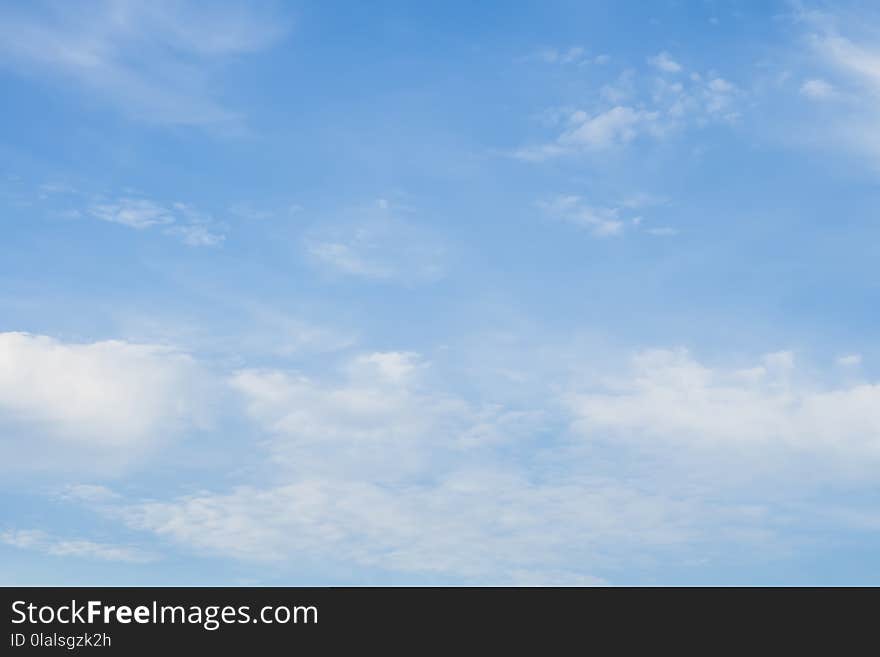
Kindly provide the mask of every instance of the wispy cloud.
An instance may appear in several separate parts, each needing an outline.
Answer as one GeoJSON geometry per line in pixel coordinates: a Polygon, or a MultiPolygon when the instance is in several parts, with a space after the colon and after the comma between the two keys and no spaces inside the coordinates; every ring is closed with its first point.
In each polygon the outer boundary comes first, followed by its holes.
{"type": "Polygon", "coordinates": [[[401,213],[409,213],[407,208],[401,208],[380,198],[372,207],[358,209],[352,212],[352,219],[319,223],[309,230],[304,239],[305,252],[316,266],[333,273],[360,278],[408,284],[433,281],[443,277],[448,257],[447,248],[439,237],[408,218],[401,218],[401,213]]]}
{"type": "Polygon", "coordinates": [[[670,227],[659,227],[646,225],[643,216],[634,214],[635,210],[659,203],[657,199],[648,195],[634,195],[613,206],[589,204],[578,195],[561,195],[547,200],[541,201],[536,205],[549,216],[588,230],[596,237],[607,237],[620,236],[627,230],[644,230],[649,234],[659,236],[668,236],[677,234],[676,230],[670,227]]]}
{"type": "Polygon", "coordinates": [[[15,529],[0,532],[0,542],[10,546],[22,549],[33,550],[55,557],[70,557],[106,561],[133,563],[147,563],[155,560],[156,556],[148,552],[135,547],[82,539],[63,539],[55,537],[41,530],[29,529],[15,529]]]}
{"type": "Polygon", "coordinates": [[[132,118],[155,123],[225,126],[229,128],[241,119],[241,114],[227,108],[212,90],[212,65],[217,59],[261,50],[279,38],[284,31],[277,17],[270,14],[260,15],[252,5],[244,3],[201,3],[165,0],[146,3],[123,0],[93,0],[75,4],[47,2],[6,5],[0,11],[0,63],[19,73],[49,77],[54,82],[64,84],[72,82],[88,93],[104,99],[132,118]]]}
{"type": "Polygon", "coordinates": [[[857,367],[861,364],[862,360],[862,356],[859,354],[847,354],[837,358],[837,364],[846,367],[857,367]]]}
{"type": "Polygon", "coordinates": [[[381,484],[348,479],[312,479],[276,487],[242,487],[227,493],[208,493],[166,502],[150,502],[123,507],[117,512],[131,528],[148,531],[190,550],[248,561],[291,563],[301,558],[314,559],[331,553],[341,563],[399,573],[412,573],[428,583],[446,578],[477,583],[516,583],[524,580],[545,584],[559,580],[547,571],[567,572],[566,583],[599,580],[592,572],[633,553],[670,545],[682,545],[695,539],[686,525],[687,505],[602,482],[576,481],[536,484],[519,473],[476,468],[443,477],[433,485],[417,485],[401,491],[381,484]]]}
{"type": "Polygon", "coordinates": [[[667,52],[663,51],[652,57],[648,58],[648,63],[659,70],[666,73],[677,73],[682,71],[682,66],[672,58],[672,56],[667,52]]]}
{"type": "Polygon", "coordinates": [[[625,224],[619,217],[619,212],[618,208],[592,207],[583,203],[580,197],[571,195],[558,197],[549,201],[542,201],[537,205],[543,210],[549,214],[581,227],[588,228],[595,236],[604,237],[618,235],[623,231],[625,224]]]}
{"type": "Polygon", "coordinates": [[[649,60],[652,67],[660,70],[661,76],[640,74],[632,69],[625,69],[615,81],[601,86],[596,93],[596,101],[592,109],[567,109],[561,113],[563,130],[551,141],[518,149],[513,154],[517,159],[538,162],[562,156],[583,153],[599,154],[620,149],[641,139],[662,139],[692,125],[704,125],[711,122],[734,122],[739,116],[738,103],[744,92],[731,82],[714,73],[704,74],[695,71],[683,76],[684,69],[664,52],[649,60]],[[678,79],[669,80],[667,73],[683,73],[678,79]]]}
{"type": "Polygon", "coordinates": [[[811,145],[834,151],[845,152],[872,160],[875,167],[880,168],[880,121],[877,117],[876,107],[880,92],[880,49],[876,45],[876,34],[880,21],[880,15],[865,7],[856,12],[841,7],[838,12],[803,9],[796,13],[797,25],[803,32],[803,42],[807,46],[798,50],[798,65],[803,68],[802,81],[796,90],[801,96],[813,102],[806,110],[822,114],[821,119],[812,118],[808,141],[811,145]]]}
{"type": "Polygon", "coordinates": [[[91,216],[104,221],[116,223],[140,230],[156,226],[163,226],[166,234],[176,237],[189,246],[213,247],[222,244],[226,237],[221,231],[221,226],[210,217],[188,204],[177,202],[165,205],[153,200],[142,198],[121,197],[116,199],[97,201],[88,206],[87,211],[91,216]]]}
{"type": "Polygon", "coordinates": [[[833,85],[821,79],[815,78],[804,81],[800,88],[801,94],[813,100],[825,100],[833,98],[837,95],[833,85]]]}
{"type": "Polygon", "coordinates": [[[106,221],[120,224],[137,229],[142,229],[157,225],[169,224],[174,222],[174,217],[166,208],[148,199],[137,199],[123,198],[113,202],[95,203],[89,209],[89,213],[96,218],[106,221]]]}

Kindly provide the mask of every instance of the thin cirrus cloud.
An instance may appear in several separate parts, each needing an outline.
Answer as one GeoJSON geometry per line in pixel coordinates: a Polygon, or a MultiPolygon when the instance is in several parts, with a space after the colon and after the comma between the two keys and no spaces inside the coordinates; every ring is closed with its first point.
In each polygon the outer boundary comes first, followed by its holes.
{"type": "Polygon", "coordinates": [[[875,168],[880,160],[880,143],[875,136],[878,132],[878,122],[875,111],[877,99],[880,95],[880,49],[875,45],[874,32],[878,23],[877,16],[867,15],[856,18],[845,13],[834,15],[817,11],[804,11],[798,14],[805,32],[806,52],[810,69],[798,89],[799,94],[815,103],[817,111],[824,111],[821,130],[815,130],[812,142],[818,142],[823,148],[846,151],[873,160],[875,168]],[[829,101],[833,101],[833,113],[828,113],[829,101]]]}
{"type": "Polygon", "coordinates": [[[400,208],[384,199],[379,199],[375,205],[353,211],[353,217],[349,220],[321,222],[312,227],[304,237],[303,246],[306,255],[314,266],[334,275],[383,282],[410,284],[436,281],[445,275],[449,256],[447,247],[439,236],[407,218],[400,217],[401,212],[409,212],[408,208],[400,208]]]}
{"type": "Polygon", "coordinates": [[[538,207],[551,216],[560,218],[569,223],[589,230],[594,236],[605,237],[620,235],[625,227],[625,222],[620,217],[620,212],[618,208],[594,207],[585,204],[579,196],[570,195],[568,196],[560,196],[550,200],[538,202],[538,207]]]}
{"type": "Polygon", "coordinates": [[[810,38],[814,47],[826,60],[830,64],[838,68],[840,72],[851,77],[854,81],[862,83],[870,90],[876,92],[880,86],[880,53],[873,46],[855,42],[848,38],[835,33],[821,35],[815,34],[810,38]]]}
{"type": "Polygon", "coordinates": [[[834,86],[824,80],[815,78],[804,81],[800,88],[800,93],[809,98],[815,100],[826,100],[834,98],[836,94],[834,86]]]}
{"type": "Polygon", "coordinates": [[[595,237],[604,238],[620,236],[627,231],[643,231],[650,235],[659,236],[672,236],[678,233],[677,229],[667,226],[653,226],[640,215],[635,214],[635,210],[663,202],[646,195],[636,195],[613,206],[599,206],[587,204],[579,195],[560,195],[553,198],[538,202],[537,207],[550,217],[589,231],[595,237]]]}
{"type": "Polygon", "coordinates": [[[77,219],[87,217],[141,231],[152,229],[159,230],[189,246],[200,247],[217,247],[224,243],[228,226],[192,204],[178,201],[165,202],[151,198],[131,189],[120,195],[92,194],[65,183],[51,182],[42,184],[33,192],[35,200],[57,217],[77,219]]]}
{"type": "Polygon", "coordinates": [[[89,208],[89,213],[96,218],[106,221],[120,224],[137,229],[144,229],[156,225],[164,225],[174,223],[174,217],[166,208],[148,199],[133,199],[123,198],[115,202],[103,203],[96,203],[89,208]]]}
{"type": "Polygon", "coordinates": [[[154,501],[115,507],[112,512],[130,528],[149,532],[189,550],[249,562],[295,563],[331,554],[335,563],[416,576],[422,581],[458,581],[507,583],[602,582],[590,571],[620,560],[625,554],[687,543],[695,538],[685,520],[689,505],[606,482],[562,481],[537,484],[521,473],[473,468],[439,478],[435,483],[398,489],[380,483],[343,479],[310,479],[274,487],[241,487],[226,493],[205,493],[163,502],[154,501]]]}
{"type": "Polygon", "coordinates": [[[86,539],[64,539],[53,536],[42,530],[30,529],[11,529],[0,532],[0,543],[20,549],[37,551],[50,556],[59,557],[70,557],[94,560],[130,563],[147,563],[155,560],[156,556],[137,547],[100,542],[86,539]]]}
{"type": "Polygon", "coordinates": [[[158,226],[163,228],[163,232],[176,238],[188,246],[203,247],[212,247],[221,245],[225,239],[221,226],[209,216],[196,210],[193,206],[178,202],[167,205],[149,199],[122,197],[115,199],[95,202],[88,206],[87,213],[94,218],[140,230],[158,226]]]}
{"type": "Polygon", "coordinates": [[[252,5],[240,2],[203,4],[165,0],[147,3],[125,1],[93,0],[75,4],[47,2],[7,5],[0,11],[0,64],[26,75],[63,79],[104,100],[132,118],[155,123],[228,127],[241,121],[241,114],[229,109],[211,90],[215,62],[227,57],[254,52],[270,46],[283,35],[284,29],[278,18],[257,12],[252,5]]]}

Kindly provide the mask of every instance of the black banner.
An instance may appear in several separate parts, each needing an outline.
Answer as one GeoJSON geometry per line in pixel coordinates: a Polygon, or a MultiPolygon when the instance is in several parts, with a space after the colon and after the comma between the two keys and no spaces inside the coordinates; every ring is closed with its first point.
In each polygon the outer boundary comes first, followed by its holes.
{"type": "Polygon", "coordinates": [[[675,648],[763,650],[772,645],[781,648],[800,643],[837,650],[846,644],[874,646],[876,591],[867,589],[709,589],[513,588],[2,588],[4,630],[0,655],[42,652],[134,655],[139,654],[259,654],[252,651],[281,651],[317,650],[319,655],[350,649],[413,654],[437,650],[469,653],[475,649],[517,649],[542,654],[582,651],[675,648]]]}

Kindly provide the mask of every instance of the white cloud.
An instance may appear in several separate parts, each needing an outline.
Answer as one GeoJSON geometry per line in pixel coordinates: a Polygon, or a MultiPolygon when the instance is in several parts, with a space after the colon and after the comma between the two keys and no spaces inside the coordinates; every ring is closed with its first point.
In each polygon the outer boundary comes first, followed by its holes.
{"type": "Polygon", "coordinates": [[[77,84],[85,92],[113,104],[129,116],[149,122],[194,125],[228,125],[241,120],[237,114],[226,109],[211,91],[212,63],[219,58],[260,50],[275,41],[282,32],[274,16],[260,16],[246,3],[203,3],[159,0],[147,3],[124,0],[94,0],[73,6],[66,3],[33,3],[5,6],[0,14],[0,63],[21,74],[48,76],[51,80],[77,84]]]}
{"type": "MultiPolygon", "coordinates": [[[[880,461],[880,384],[859,383],[837,388],[826,387],[800,373],[790,352],[768,354],[754,367],[736,370],[707,367],[693,359],[685,350],[650,350],[634,356],[630,375],[607,381],[597,391],[572,395],[570,402],[578,430],[585,436],[598,439],[609,434],[650,448],[689,449],[708,455],[713,453],[755,459],[813,459],[824,464],[829,474],[837,468],[874,468],[880,461]]],[[[780,465],[777,475],[785,475],[780,465]]]]}
{"type": "Polygon", "coordinates": [[[263,438],[257,443],[274,465],[258,484],[143,501],[128,501],[99,486],[79,486],[65,491],[65,499],[77,499],[132,529],[149,532],[187,550],[239,560],[273,563],[273,568],[321,567],[328,576],[343,578],[353,570],[408,574],[424,583],[450,579],[475,583],[584,583],[674,550],[677,559],[708,558],[718,546],[742,545],[765,551],[777,545],[776,529],[792,520],[782,490],[807,495],[828,480],[847,483],[854,468],[860,476],[874,477],[880,456],[880,386],[862,383],[832,387],[799,366],[793,352],[779,351],[737,367],[709,367],[682,350],[651,350],[638,353],[625,373],[565,386],[553,376],[546,386],[563,409],[544,399],[537,410],[468,401],[439,386],[430,366],[419,354],[405,350],[357,354],[313,377],[294,371],[246,369],[233,374],[229,381],[263,438]],[[550,415],[574,431],[543,432],[550,415]],[[801,467],[811,457],[814,469],[801,467]]]}
{"type": "Polygon", "coordinates": [[[570,195],[568,196],[560,196],[548,201],[540,202],[539,207],[549,214],[577,226],[589,229],[596,237],[604,237],[620,235],[624,228],[624,222],[619,217],[619,210],[615,208],[592,207],[585,204],[579,196],[570,195]]]}
{"type": "Polygon", "coordinates": [[[447,255],[445,247],[437,236],[413,223],[396,218],[391,207],[377,205],[374,211],[368,211],[364,217],[353,221],[324,223],[316,226],[306,235],[304,242],[305,251],[315,265],[334,273],[368,279],[408,284],[433,281],[442,278],[445,272],[447,255]]]}
{"type": "Polygon", "coordinates": [[[571,113],[567,122],[572,126],[560,135],[555,142],[534,147],[522,148],[515,153],[516,158],[528,161],[541,161],[569,153],[582,151],[591,152],[601,152],[628,144],[642,134],[656,134],[661,128],[657,121],[659,117],[659,113],[617,105],[607,110],[591,115],[579,110],[571,113]]]}
{"type": "Polygon", "coordinates": [[[550,216],[588,230],[596,237],[608,237],[622,235],[628,223],[634,230],[646,230],[649,234],[657,236],[669,236],[677,234],[677,230],[670,227],[644,228],[645,221],[642,216],[625,217],[624,214],[631,212],[633,209],[657,203],[654,197],[635,195],[613,207],[588,205],[579,195],[562,195],[537,203],[538,207],[550,216]]]}
{"type": "Polygon", "coordinates": [[[722,78],[715,77],[710,80],[708,84],[708,89],[712,92],[719,94],[727,94],[732,93],[735,89],[734,85],[728,81],[722,78]]]}
{"type": "Polygon", "coordinates": [[[832,98],[836,95],[834,88],[831,84],[821,79],[811,79],[805,81],[800,88],[800,93],[809,98],[816,100],[824,100],[832,98]]]}
{"type": "Polygon", "coordinates": [[[622,208],[633,209],[638,209],[664,205],[668,199],[662,196],[642,192],[638,192],[627,196],[618,203],[622,208]]]}
{"type": "Polygon", "coordinates": [[[658,117],[658,113],[645,111],[623,106],[617,106],[591,117],[585,117],[583,121],[574,128],[560,136],[559,140],[560,144],[565,145],[599,150],[630,142],[641,132],[650,130],[650,126],[658,117]]]}
{"type": "Polygon", "coordinates": [[[114,202],[104,203],[96,203],[89,208],[89,214],[101,220],[120,224],[137,229],[144,229],[156,225],[169,224],[174,222],[174,218],[166,208],[152,201],[145,199],[135,199],[123,198],[114,202]]]}
{"type": "Polygon", "coordinates": [[[62,342],[49,337],[19,333],[0,333],[0,421],[9,437],[2,452],[10,464],[33,458],[35,467],[49,461],[62,459],[79,450],[98,451],[107,463],[133,458],[143,451],[166,440],[169,433],[200,421],[199,378],[198,369],[190,357],[166,347],[109,341],[82,344],[62,342]],[[47,450],[37,458],[29,452],[33,449],[47,450]]]}
{"type": "Polygon", "coordinates": [[[711,116],[719,116],[724,119],[730,121],[737,119],[739,115],[737,111],[731,109],[734,100],[740,91],[734,84],[720,77],[716,77],[709,80],[708,84],[701,90],[700,100],[702,103],[706,113],[711,116]]]}
{"type": "Polygon", "coordinates": [[[241,487],[228,493],[196,495],[167,502],[149,502],[121,507],[116,512],[131,528],[153,532],[191,550],[249,561],[274,561],[294,566],[300,561],[320,559],[329,570],[342,563],[342,572],[353,566],[416,574],[426,583],[445,576],[477,583],[552,583],[549,572],[566,570],[565,583],[595,581],[593,573],[630,555],[696,540],[687,518],[693,511],[689,504],[644,494],[609,482],[580,479],[538,483],[513,472],[470,468],[445,476],[432,483],[395,488],[382,483],[343,479],[305,479],[292,484],[265,488],[241,487]]]}
{"type": "Polygon", "coordinates": [[[682,66],[672,58],[670,53],[663,51],[652,57],[648,58],[648,63],[652,66],[663,72],[670,73],[677,73],[682,71],[682,66]]]}
{"type": "Polygon", "coordinates": [[[155,560],[155,556],[138,548],[127,546],[81,539],[61,539],[51,536],[42,530],[24,529],[0,531],[0,543],[23,549],[35,550],[51,556],[81,558],[104,561],[110,561],[132,563],[143,563],[155,560]]]}
{"type": "Polygon", "coordinates": [[[109,502],[120,499],[119,495],[105,486],[90,484],[74,484],[66,487],[59,497],[63,500],[69,500],[93,504],[109,502]]]}
{"type": "Polygon", "coordinates": [[[221,245],[225,240],[225,235],[218,232],[213,232],[208,226],[201,224],[191,224],[170,227],[165,231],[169,234],[179,237],[182,242],[190,246],[202,246],[211,247],[221,245]]]}
{"type": "Polygon", "coordinates": [[[617,559],[621,553],[679,544],[694,538],[687,519],[691,505],[581,474],[559,473],[550,480],[532,480],[516,465],[499,465],[494,449],[536,439],[542,416],[497,405],[475,405],[437,389],[425,378],[429,365],[413,352],[376,352],[357,355],[339,368],[340,378],[328,373],[320,380],[295,373],[270,370],[244,370],[232,376],[231,384],[244,398],[248,414],[268,436],[262,444],[278,466],[281,483],[240,487],[228,492],[206,492],[167,501],[101,503],[104,511],[132,528],[152,532],[192,550],[244,560],[281,562],[295,567],[302,560],[319,560],[332,570],[333,563],[415,574],[423,578],[448,577],[495,583],[594,581],[592,569],[617,559]],[[577,568],[572,570],[572,555],[576,555],[577,568]]]}
{"type": "MultiPolygon", "coordinates": [[[[330,241],[308,240],[307,245],[307,253],[317,261],[325,264],[342,273],[371,278],[391,278],[393,274],[392,268],[378,261],[372,261],[362,256],[358,251],[361,244],[355,245],[339,242],[330,241]]],[[[367,249],[373,246],[368,244],[367,249]]]]}
{"type": "Polygon", "coordinates": [[[880,162],[880,139],[876,138],[880,128],[876,111],[877,101],[880,96],[880,49],[875,44],[876,16],[848,14],[837,15],[812,12],[801,17],[809,32],[806,40],[810,46],[811,68],[819,74],[806,80],[800,87],[800,93],[813,101],[835,101],[832,113],[824,107],[822,117],[806,130],[799,129],[799,133],[809,134],[808,144],[834,150],[841,150],[873,160],[875,168],[880,162]]]}
{"type": "Polygon", "coordinates": [[[860,365],[862,361],[862,356],[859,354],[849,354],[838,357],[836,361],[839,365],[846,367],[856,367],[860,365]]]}
{"type": "Polygon", "coordinates": [[[406,352],[376,352],[355,356],[342,366],[338,378],[329,373],[319,380],[294,371],[266,370],[243,370],[232,376],[231,385],[245,400],[247,413],[269,437],[264,446],[277,464],[301,474],[358,477],[376,474],[392,480],[426,474],[461,450],[522,440],[535,425],[537,417],[492,406],[474,406],[457,397],[430,388],[422,378],[429,366],[417,354],[406,352]]]}
{"type": "Polygon", "coordinates": [[[880,51],[870,46],[858,44],[838,34],[832,33],[820,36],[815,34],[812,38],[812,43],[829,64],[837,67],[839,71],[863,83],[874,93],[880,91],[880,51]]]}
{"type": "Polygon", "coordinates": [[[418,370],[426,366],[421,360],[419,354],[412,352],[375,352],[356,357],[350,367],[355,377],[394,383],[402,383],[410,380],[418,370]]]}
{"type": "Polygon", "coordinates": [[[652,76],[647,78],[628,68],[612,83],[599,88],[599,109],[591,110],[565,108],[564,130],[552,141],[517,149],[512,156],[526,161],[539,162],[562,156],[581,153],[598,154],[619,149],[642,138],[662,139],[691,125],[701,126],[711,122],[735,122],[740,116],[738,106],[745,93],[733,83],[715,74],[704,76],[694,73],[690,77],[672,81],[665,77],[652,76]]]}
{"type": "Polygon", "coordinates": [[[437,386],[430,364],[413,352],[372,352],[351,357],[319,378],[291,370],[245,370],[237,372],[229,383],[243,398],[247,414],[266,437],[261,444],[277,467],[300,476],[322,476],[385,481],[409,481],[443,472],[467,453],[488,455],[494,449],[523,446],[533,440],[544,421],[543,413],[528,408],[512,407],[493,401],[470,402],[437,386]]]}
{"type": "Polygon", "coordinates": [[[687,80],[672,82],[662,78],[655,79],[653,84],[652,101],[667,121],[666,130],[670,131],[674,128],[682,128],[690,124],[699,126],[712,122],[733,122],[739,117],[738,102],[745,93],[731,82],[715,75],[703,76],[695,73],[687,80]]]}
{"type": "Polygon", "coordinates": [[[604,101],[612,105],[617,105],[628,101],[632,99],[637,95],[636,74],[633,69],[625,69],[617,78],[613,83],[606,84],[601,87],[599,91],[600,98],[604,101]]]}
{"type": "Polygon", "coordinates": [[[181,240],[184,244],[197,247],[213,247],[222,244],[226,236],[220,231],[221,227],[211,217],[200,212],[191,205],[179,202],[164,204],[145,198],[136,198],[124,197],[112,200],[104,200],[92,203],[88,208],[89,215],[107,222],[116,223],[140,230],[146,229],[156,226],[164,226],[164,232],[181,240]]]}

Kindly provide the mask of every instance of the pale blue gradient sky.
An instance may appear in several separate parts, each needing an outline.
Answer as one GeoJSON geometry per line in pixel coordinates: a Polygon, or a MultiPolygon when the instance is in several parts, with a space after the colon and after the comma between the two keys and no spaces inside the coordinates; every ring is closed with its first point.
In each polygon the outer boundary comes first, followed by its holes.
{"type": "Polygon", "coordinates": [[[0,584],[877,584],[880,517],[876,497],[880,459],[880,350],[878,340],[880,153],[880,13],[868,3],[692,1],[688,2],[286,3],[0,2],[0,584]]]}

